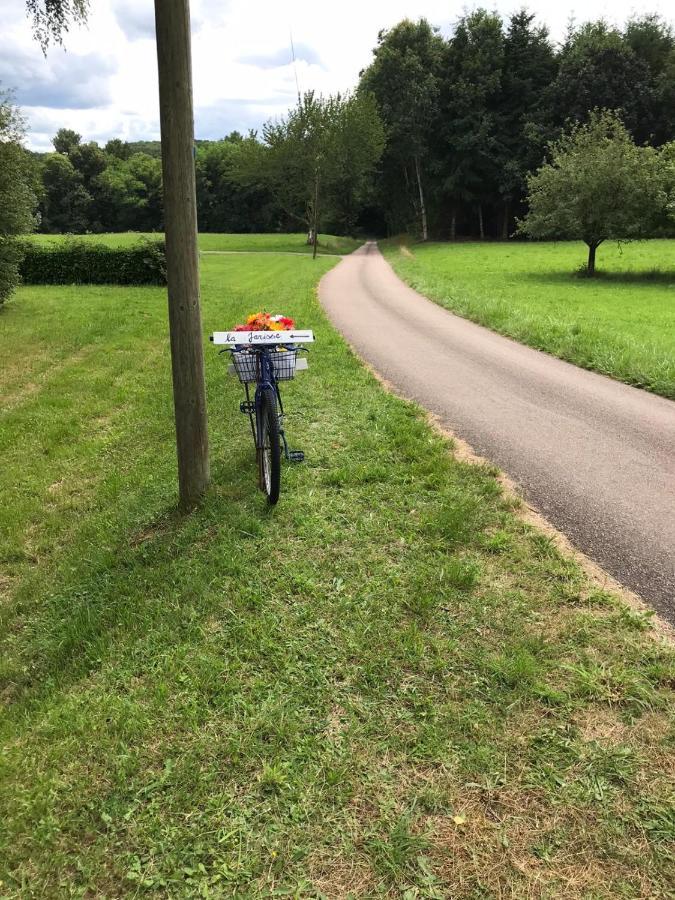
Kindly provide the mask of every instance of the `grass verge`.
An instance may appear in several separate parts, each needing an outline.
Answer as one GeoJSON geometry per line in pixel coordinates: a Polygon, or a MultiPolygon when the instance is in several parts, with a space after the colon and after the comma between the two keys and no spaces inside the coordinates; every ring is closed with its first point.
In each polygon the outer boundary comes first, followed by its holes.
{"type": "Polygon", "coordinates": [[[398,275],[418,291],[454,312],[533,347],[636,386],[675,399],[675,268],[673,264],[674,241],[656,240],[622,246],[607,243],[599,250],[599,276],[591,280],[574,273],[585,256],[582,243],[472,243],[413,245],[401,252],[398,242],[383,242],[382,249],[398,275]]]}
{"type": "Polygon", "coordinates": [[[0,471],[0,698],[0,877],[3,896],[293,896],[304,897],[667,896],[673,876],[673,657],[650,633],[648,621],[588,584],[580,570],[516,516],[491,469],[458,462],[414,407],[384,392],[329,326],[315,300],[315,282],[334,262],[282,256],[206,258],[202,268],[205,332],[229,324],[258,306],[286,312],[317,333],[310,366],[286,391],[291,443],[307,451],[305,466],[284,469],[281,505],[270,512],[257,492],[250,435],[237,409],[240,391],[211,346],[206,349],[214,486],[199,511],[183,520],[175,513],[174,455],[164,291],[152,288],[24,288],[0,315],[9,378],[0,385],[2,467],[0,471]]]}
{"type": "MultiPolygon", "coordinates": [[[[200,233],[198,237],[200,250],[205,251],[257,252],[277,252],[312,253],[312,247],[307,245],[305,233],[277,234],[230,234],[200,233]]],[[[72,236],[83,240],[106,244],[110,246],[128,246],[136,243],[141,239],[160,239],[163,235],[156,233],[125,232],[121,233],[91,234],[72,236]]],[[[348,254],[361,245],[362,241],[347,237],[319,234],[318,252],[322,254],[348,254]]],[[[48,244],[63,241],[68,236],[45,234],[33,234],[29,238],[37,243],[48,244]]]]}

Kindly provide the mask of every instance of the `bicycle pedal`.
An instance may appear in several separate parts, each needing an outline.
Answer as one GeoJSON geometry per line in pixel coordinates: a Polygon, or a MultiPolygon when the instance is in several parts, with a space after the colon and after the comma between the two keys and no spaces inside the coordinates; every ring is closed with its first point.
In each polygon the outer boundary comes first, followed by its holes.
{"type": "Polygon", "coordinates": [[[255,413],[255,401],[244,401],[240,402],[240,412],[247,414],[251,414],[255,413]]]}
{"type": "Polygon", "coordinates": [[[289,453],[289,461],[294,462],[303,462],[305,457],[304,451],[294,450],[290,450],[289,453]]]}

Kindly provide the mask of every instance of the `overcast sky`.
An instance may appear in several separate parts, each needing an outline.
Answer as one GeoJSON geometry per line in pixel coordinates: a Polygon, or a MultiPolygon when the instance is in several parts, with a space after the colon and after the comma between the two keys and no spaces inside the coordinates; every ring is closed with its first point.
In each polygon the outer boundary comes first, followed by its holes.
{"type": "MultiPolygon", "coordinates": [[[[448,0],[343,0],[338,4],[323,4],[310,0],[192,0],[192,19],[196,137],[218,139],[234,129],[258,128],[266,119],[285,112],[296,96],[296,72],[300,90],[312,89],[325,93],[348,89],[356,83],[359,70],[368,64],[378,31],[405,17],[426,17],[447,35],[462,12],[480,5],[448,0]],[[295,71],[291,61],[290,36],[292,31],[297,61],[295,71]]],[[[153,0],[92,0],[88,26],[74,29],[66,36],[65,49],[52,48],[45,59],[32,37],[23,0],[0,0],[0,86],[12,88],[29,121],[28,143],[35,149],[51,149],[50,139],[60,126],[74,128],[88,140],[103,142],[112,137],[134,140],[159,138],[153,0]]],[[[562,39],[570,17],[579,22],[600,16],[617,25],[635,13],[656,12],[673,21],[672,3],[665,0],[578,0],[570,5],[550,0],[533,0],[527,5],[550,30],[554,39],[562,39]]],[[[500,0],[483,5],[507,15],[522,4],[500,0]]]]}

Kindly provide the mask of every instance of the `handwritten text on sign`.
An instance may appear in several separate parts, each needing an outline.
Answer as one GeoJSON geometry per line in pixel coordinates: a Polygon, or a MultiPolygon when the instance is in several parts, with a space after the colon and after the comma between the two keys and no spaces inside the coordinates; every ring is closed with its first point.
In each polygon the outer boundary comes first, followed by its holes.
{"type": "Polygon", "coordinates": [[[285,344],[314,342],[312,330],[293,330],[291,331],[273,331],[265,332],[261,331],[239,332],[230,331],[214,332],[211,339],[214,344],[234,345],[253,344],[285,344]]]}

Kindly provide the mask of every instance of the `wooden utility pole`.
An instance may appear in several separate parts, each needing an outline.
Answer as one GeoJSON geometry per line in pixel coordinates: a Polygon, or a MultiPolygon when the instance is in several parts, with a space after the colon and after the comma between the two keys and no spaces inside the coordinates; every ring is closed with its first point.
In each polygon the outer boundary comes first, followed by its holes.
{"type": "Polygon", "coordinates": [[[169,317],[178,464],[180,506],[185,510],[193,507],[205,491],[209,478],[208,439],[200,303],[197,228],[189,0],[155,0],[155,14],[158,66],[169,317]]]}

